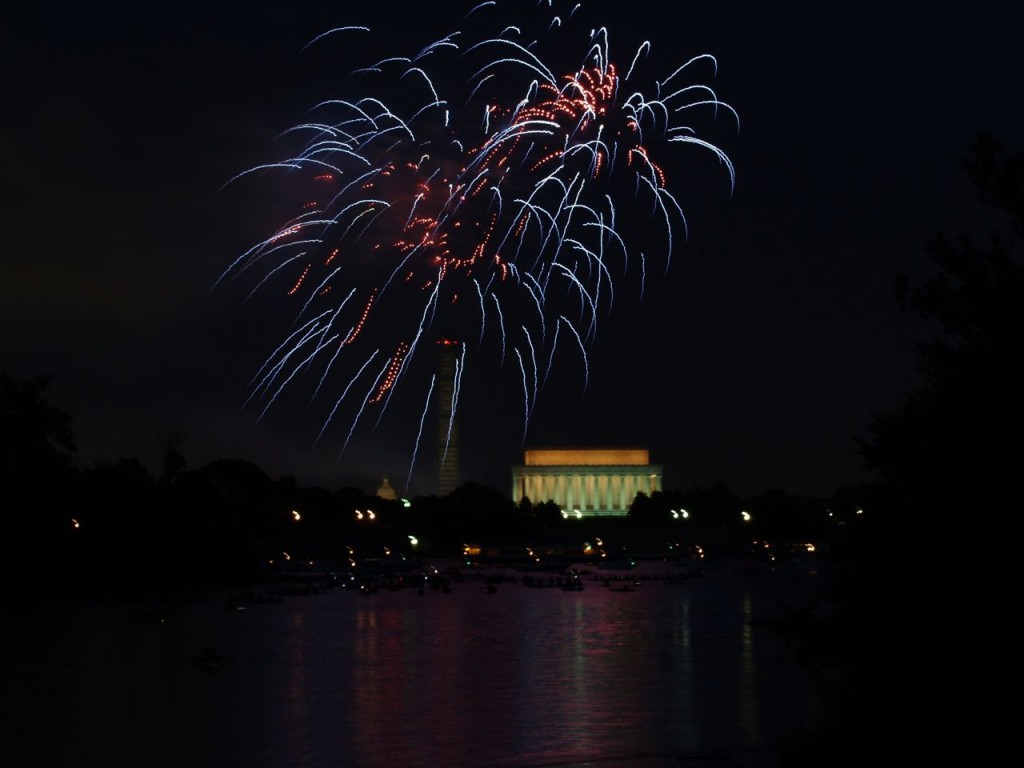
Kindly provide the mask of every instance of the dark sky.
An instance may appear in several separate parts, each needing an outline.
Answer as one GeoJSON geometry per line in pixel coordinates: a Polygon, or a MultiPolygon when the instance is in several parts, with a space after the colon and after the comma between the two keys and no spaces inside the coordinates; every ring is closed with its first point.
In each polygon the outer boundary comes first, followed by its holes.
{"type": "MultiPolygon", "coordinates": [[[[725,150],[737,170],[733,194],[724,171],[692,148],[659,158],[688,217],[689,238],[678,237],[669,272],[650,269],[643,298],[625,280],[588,353],[589,375],[584,389],[579,355],[566,354],[540,394],[524,439],[522,394],[516,368],[489,364],[485,353],[468,366],[459,408],[462,476],[505,490],[525,445],[648,446],[670,489],[724,482],[743,495],[778,487],[795,494],[824,494],[865,480],[856,448],[873,415],[893,410],[918,381],[914,346],[930,329],[898,308],[891,288],[896,274],[928,275],[926,243],[937,232],[957,233],[986,223],[961,164],[978,132],[990,132],[1015,151],[1024,132],[1019,84],[1024,69],[1018,22],[997,3],[937,6],[680,3],[637,0],[586,6],[608,27],[612,57],[628,63],[639,41],[650,39],[657,64],[649,84],[699,53],[717,57],[718,75],[697,76],[740,114],[740,130],[724,115],[699,121],[699,135],[725,150]]],[[[15,9],[3,26],[4,246],[0,263],[0,367],[18,377],[53,375],[49,401],[73,414],[81,466],[129,455],[157,470],[161,439],[177,434],[190,467],[224,457],[253,461],[275,478],[292,474],[303,484],[375,488],[383,474],[407,494],[431,492],[432,422],[412,462],[423,397],[411,387],[374,429],[365,421],[346,445],[347,423],[335,424],[317,441],[324,407],[341,392],[310,401],[310,374],[260,420],[261,403],[246,403],[248,382],[287,333],[294,308],[272,293],[244,301],[255,282],[213,286],[229,264],[283,221],[265,213],[288,202],[286,185],[223,185],[241,171],[282,158],[275,136],[306,119],[305,111],[323,99],[347,98],[353,70],[393,50],[411,54],[461,25],[461,3],[225,3],[214,0],[191,8],[103,8],[53,3],[15,9]],[[344,25],[369,25],[370,34],[303,47],[320,33],[344,25]]],[[[514,3],[501,11],[515,21],[514,3]]]]}

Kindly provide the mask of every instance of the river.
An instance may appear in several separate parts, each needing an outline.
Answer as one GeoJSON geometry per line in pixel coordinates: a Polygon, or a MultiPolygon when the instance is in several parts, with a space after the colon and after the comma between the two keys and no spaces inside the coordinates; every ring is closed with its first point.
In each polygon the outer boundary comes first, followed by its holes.
{"type": "Polygon", "coordinates": [[[452,580],[449,590],[404,588],[367,594],[338,587],[266,602],[229,603],[223,590],[157,600],[47,606],[22,613],[4,624],[4,678],[15,683],[7,692],[8,751],[34,766],[212,768],[381,768],[538,768],[550,766],[655,767],[674,765],[766,768],[777,764],[780,747],[818,723],[824,706],[821,688],[772,623],[824,593],[826,575],[802,569],[744,571],[723,567],[683,581],[661,578],[675,566],[654,563],[629,573],[585,573],[580,590],[527,586],[520,577],[489,590],[478,579],[452,580]]]}

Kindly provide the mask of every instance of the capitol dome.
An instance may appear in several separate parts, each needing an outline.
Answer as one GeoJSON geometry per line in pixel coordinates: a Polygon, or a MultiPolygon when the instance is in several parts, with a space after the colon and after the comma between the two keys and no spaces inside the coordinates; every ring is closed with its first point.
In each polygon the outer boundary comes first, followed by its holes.
{"type": "Polygon", "coordinates": [[[397,498],[394,490],[389,483],[388,478],[385,476],[379,488],[377,489],[376,494],[379,498],[387,500],[394,500],[397,498]]]}

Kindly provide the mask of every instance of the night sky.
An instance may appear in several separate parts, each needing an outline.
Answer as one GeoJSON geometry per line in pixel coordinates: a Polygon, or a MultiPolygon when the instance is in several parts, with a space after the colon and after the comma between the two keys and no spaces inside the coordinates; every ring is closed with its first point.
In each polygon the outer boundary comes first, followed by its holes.
{"type": "MultiPolygon", "coordinates": [[[[848,6],[633,2],[588,5],[608,28],[612,53],[631,58],[638,41],[650,39],[662,74],[704,52],[718,59],[718,75],[700,76],[741,119],[697,120],[700,135],[725,150],[737,170],[732,194],[726,173],[693,148],[661,158],[689,222],[689,239],[678,238],[668,274],[652,268],[643,297],[625,282],[588,353],[589,377],[585,390],[579,357],[566,356],[541,392],[524,438],[519,374],[506,366],[468,368],[460,410],[462,477],[506,490],[524,446],[647,446],[671,490],[723,482],[742,495],[780,488],[794,494],[823,494],[866,480],[856,448],[873,415],[891,411],[919,382],[915,346],[931,329],[896,305],[892,282],[901,271],[918,278],[931,273],[925,246],[937,232],[983,231],[989,222],[961,165],[976,134],[987,131],[1015,151],[1024,132],[1019,83],[1023,71],[1018,22],[997,3],[979,2],[964,8],[866,3],[848,6]]],[[[295,312],[270,292],[246,303],[252,283],[213,286],[229,264],[283,221],[260,212],[288,203],[283,185],[224,185],[238,173],[281,157],[275,138],[323,99],[345,98],[348,73],[382,57],[381,41],[408,55],[460,26],[462,3],[225,4],[215,0],[195,7],[109,8],[53,3],[9,10],[2,32],[6,99],[0,127],[4,152],[4,245],[0,269],[0,367],[17,377],[53,375],[48,400],[73,415],[81,466],[135,456],[157,472],[162,439],[177,434],[190,468],[223,458],[253,461],[272,477],[293,476],[303,485],[376,487],[384,474],[407,495],[431,492],[432,424],[412,465],[422,399],[417,393],[345,444],[348,424],[335,424],[317,441],[323,407],[310,405],[308,380],[260,420],[261,404],[246,404],[248,382],[289,330],[281,316],[295,312]],[[374,32],[302,50],[317,35],[335,27],[362,24],[374,32]]]]}

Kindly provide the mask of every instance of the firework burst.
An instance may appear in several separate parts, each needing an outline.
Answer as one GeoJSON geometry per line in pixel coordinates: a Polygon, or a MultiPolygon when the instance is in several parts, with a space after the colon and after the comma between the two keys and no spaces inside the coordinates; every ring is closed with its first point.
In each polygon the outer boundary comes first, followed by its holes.
{"type": "MultiPolygon", "coordinates": [[[[230,264],[220,280],[249,277],[257,290],[275,291],[294,306],[295,324],[253,378],[249,402],[261,402],[261,417],[287,387],[311,380],[313,399],[324,404],[317,441],[333,428],[342,432],[342,452],[361,423],[378,423],[425,349],[442,340],[458,343],[452,413],[475,350],[494,347],[521,383],[524,440],[534,404],[556,361],[569,354],[582,363],[584,389],[588,379],[587,353],[625,275],[664,273],[688,223],[661,159],[681,147],[712,153],[733,185],[734,169],[725,151],[698,136],[691,120],[737,115],[708,85],[691,81],[693,74],[713,75],[717,64],[709,54],[692,57],[643,90],[637,85],[652,48],[646,41],[625,61],[613,60],[606,27],[578,30],[572,9],[559,16],[557,3],[541,2],[528,18],[508,20],[493,1],[474,6],[456,30],[406,56],[385,57],[354,69],[345,80],[347,96],[322,101],[282,137],[291,149],[284,160],[251,168],[231,181],[256,175],[296,184],[305,192],[293,216],[230,264]]],[[[329,29],[308,44],[319,47],[373,34],[367,27],[329,29]]],[[[435,389],[433,377],[416,397],[426,408],[435,389]]],[[[414,462],[420,435],[409,438],[414,462]]]]}

